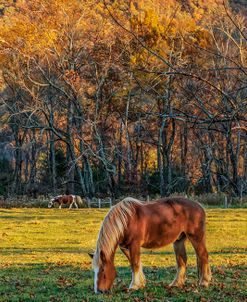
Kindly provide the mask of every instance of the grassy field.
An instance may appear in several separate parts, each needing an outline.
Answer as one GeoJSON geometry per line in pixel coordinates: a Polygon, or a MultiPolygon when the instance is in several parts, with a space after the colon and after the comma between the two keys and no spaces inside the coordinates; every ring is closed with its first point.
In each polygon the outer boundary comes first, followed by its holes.
{"type": "Polygon", "coordinates": [[[175,260],[172,245],[160,250],[151,251],[143,250],[142,259],[146,276],[148,281],[145,289],[130,293],[127,290],[131,277],[130,269],[127,261],[123,255],[118,251],[115,259],[118,275],[111,294],[105,295],[94,295],[93,290],[93,273],[91,269],[91,261],[86,253],[94,249],[100,224],[107,210],[89,209],[72,210],[44,209],[0,209],[0,269],[0,301],[31,301],[36,302],[45,301],[91,301],[194,301],[230,301],[247,301],[247,246],[246,242],[247,220],[247,209],[207,209],[207,243],[213,275],[212,285],[207,289],[200,289],[197,285],[197,276],[195,264],[195,255],[191,245],[187,242],[188,260],[188,266],[187,283],[183,289],[170,289],[166,286],[171,282],[175,274],[175,260]]]}

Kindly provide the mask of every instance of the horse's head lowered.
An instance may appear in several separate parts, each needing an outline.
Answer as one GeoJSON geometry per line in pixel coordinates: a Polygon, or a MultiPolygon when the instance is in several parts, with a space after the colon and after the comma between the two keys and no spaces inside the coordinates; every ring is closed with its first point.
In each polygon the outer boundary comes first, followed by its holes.
{"type": "Polygon", "coordinates": [[[125,232],[128,225],[129,217],[131,217],[135,211],[132,202],[130,202],[134,200],[129,198],[114,206],[110,210],[106,216],[101,226],[97,242],[96,251],[94,255],[90,255],[93,257],[94,283],[94,289],[95,293],[100,292],[104,292],[110,290],[113,284],[114,280],[116,276],[116,271],[114,265],[114,256],[118,245],[123,238],[125,232]]]}
{"type": "Polygon", "coordinates": [[[48,204],[48,208],[52,208],[54,206],[54,202],[55,198],[54,198],[50,200],[48,204]]]}
{"type": "Polygon", "coordinates": [[[114,265],[113,259],[107,259],[103,251],[101,251],[98,256],[97,254],[93,255],[93,260],[94,280],[94,289],[95,293],[106,292],[110,290],[112,286],[116,276],[116,271],[114,265]]]}
{"type": "Polygon", "coordinates": [[[63,195],[59,195],[59,196],[54,197],[50,200],[48,204],[48,208],[52,208],[57,201],[59,204],[59,201],[62,196],[63,195]]]}

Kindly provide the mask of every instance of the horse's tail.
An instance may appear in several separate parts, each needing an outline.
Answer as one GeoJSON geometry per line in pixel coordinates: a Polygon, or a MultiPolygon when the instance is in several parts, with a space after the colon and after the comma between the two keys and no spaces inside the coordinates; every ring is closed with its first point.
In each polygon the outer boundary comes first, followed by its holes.
{"type": "Polygon", "coordinates": [[[76,203],[79,205],[83,205],[84,203],[84,202],[80,196],[76,195],[75,197],[76,199],[76,203]]]}

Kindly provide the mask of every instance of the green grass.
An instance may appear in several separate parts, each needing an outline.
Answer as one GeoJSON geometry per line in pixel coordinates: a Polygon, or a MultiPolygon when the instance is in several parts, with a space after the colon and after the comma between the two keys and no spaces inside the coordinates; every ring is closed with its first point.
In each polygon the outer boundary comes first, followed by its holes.
{"type": "Polygon", "coordinates": [[[124,256],[118,251],[115,259],[118,275],[110,295],[94,295],[93,290],[93,273],[91,269],[91,261],[86,253],[94,249],[100,224],[108,210],[88,209],[73,210],[43,209],[0,209],[0,301],[8,302],[33,301],[33,302],[48,301],[147,301],[230,301],[247,301],[247,248],[246,244],[247,214],[247,209],[207,209],[207,246],[210,253],[210,262],[212,267],[213,277],[212,285],[207,289],[202,289],[197,286],[197,276],[195,264],[195,255],[191,245],[187,243],[188,259],[188,276],[186,285],[181,289],[170,289],[166,286],[171,282],[175,274],[175,260],[172,245],[155,251],[143,250],[142,259],[147,280],[147,285],[145,289],[129,293],[127,289],[131,278],[130,266],[124,256]]]}

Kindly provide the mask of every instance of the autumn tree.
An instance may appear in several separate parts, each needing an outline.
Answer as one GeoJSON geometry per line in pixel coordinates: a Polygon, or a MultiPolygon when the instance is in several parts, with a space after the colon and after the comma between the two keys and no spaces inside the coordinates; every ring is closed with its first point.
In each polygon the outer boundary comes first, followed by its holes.
{"type": "Polygon", "coordinates": [[[1,99],[4,117],[1,122],[11,131],[14,152],[12,192],[20,194],[34,191],[46,180],[50,187],[44,189],[52,194],[77,192],[91,198],[99,192],[116,196],[122,192],[129,191],[143,194],[158,193],[168,195],[176,191],[201,193],[221,191],[241,197],[246,191],[246,89],[246,18],[238,12],[233,12],[227,3],[220,1],[183,1],[169,0],[164,7],[163,1],[100,1],[90,0],[81,2],[60,0],[52,0],[24,1],[5,1],[2,5],[0,23],[1,99]],[[58,169],[58,149],[63,155],[64,173],[58,169]]]}

